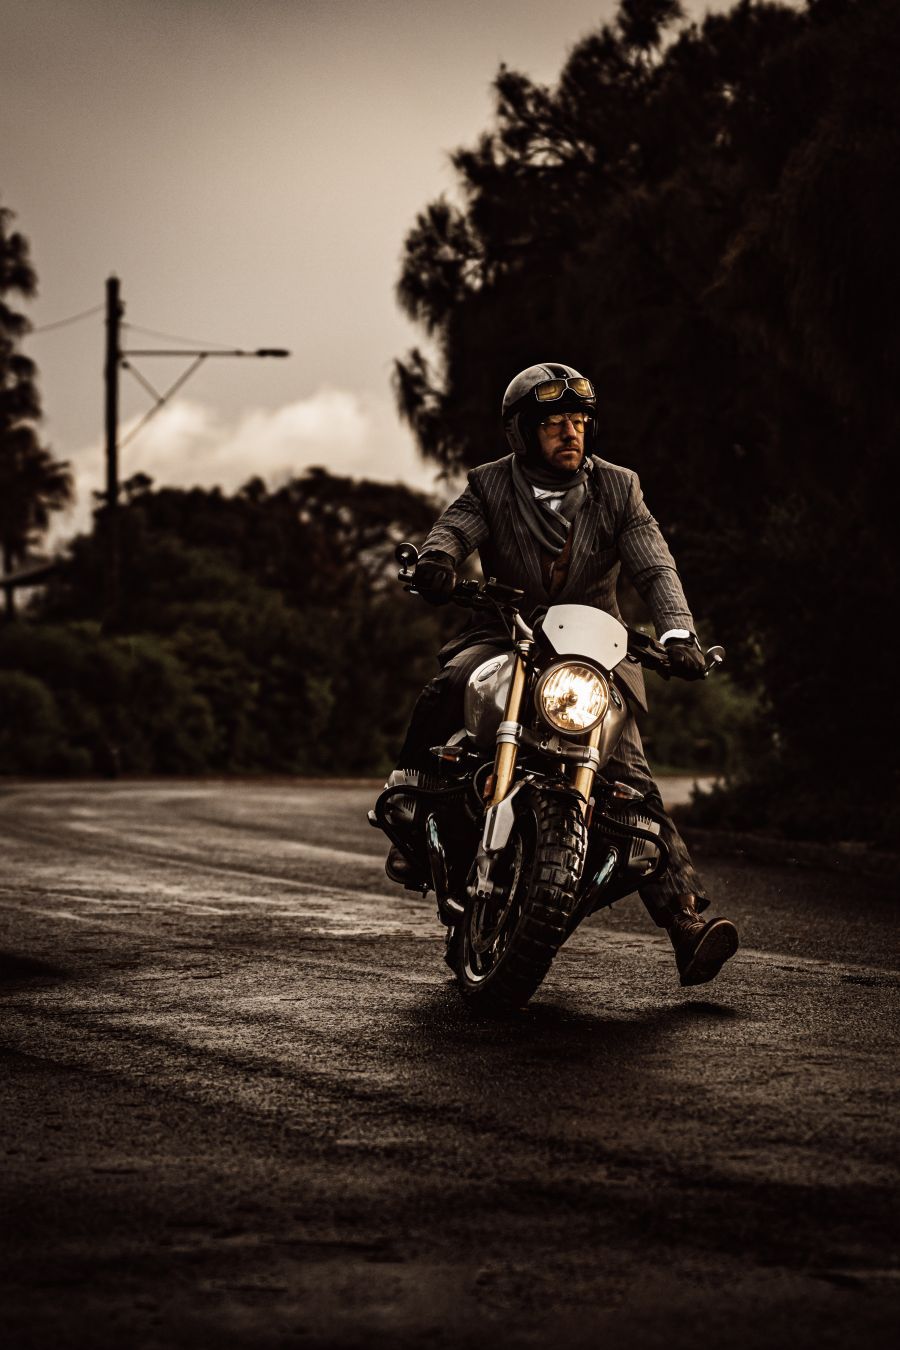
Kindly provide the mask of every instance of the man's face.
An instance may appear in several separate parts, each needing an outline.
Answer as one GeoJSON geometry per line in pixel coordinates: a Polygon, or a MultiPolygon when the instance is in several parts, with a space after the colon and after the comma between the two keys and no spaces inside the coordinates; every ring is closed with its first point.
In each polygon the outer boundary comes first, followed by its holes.
{"type": "Polygon", "coordinates": [[[574,472],[580,467],[584,454],[585,415],[578,412],[549,414],[538,426],[538,441],[541,455],[551,467],[564,472],[574,472]]]}

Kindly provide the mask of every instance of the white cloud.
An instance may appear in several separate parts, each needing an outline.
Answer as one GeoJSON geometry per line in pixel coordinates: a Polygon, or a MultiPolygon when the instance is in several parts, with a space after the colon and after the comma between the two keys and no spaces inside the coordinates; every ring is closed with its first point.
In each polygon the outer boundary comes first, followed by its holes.
{"type": "MultiPolygon", "coordinates": [[[[254,475],[271,482],[284,479],[314,461],[336,468],[359,458],[367,439],[368,420],[354,394],[325,388],[311,397],[273,410],[255,409],[244,412],[235,423],[227,425],[213,410],[202,404],[185,400],[163,410],[122,452],[122,479],[138,468],[160,484],[188,487],[218,484],[227,490],[235,490],[254,475]]],[[[125,426],[121,438],[124,443],[130,428],[125,426]]]]}
{"type": "MultiPolygon", "coordinates": [[[[387,400],[362,397],[350,391],[325,386],[309,397],[272,409],[258,408],[244,411],[231,423],[206,404],[183,398],[166,407],[129,442],[125,442],[139,419],[135,418],[120,427],[120,477],[123,482],[138,471],[148,475],[157,487],[221,486],[227,493],[235,491],[252,477],[262,477],[270,488],[316,464],[338,475],[401,482],[446,498],[448,490],[435,487],[435,470],[423,462],[387,400]]],[[[75,473],[76,503],[73,512],[57,522],[52,535],[58,540],[88,528],[94,501],[92,494],[104,485],[103,448],[98,442],[69,457],[75,473]]]]}

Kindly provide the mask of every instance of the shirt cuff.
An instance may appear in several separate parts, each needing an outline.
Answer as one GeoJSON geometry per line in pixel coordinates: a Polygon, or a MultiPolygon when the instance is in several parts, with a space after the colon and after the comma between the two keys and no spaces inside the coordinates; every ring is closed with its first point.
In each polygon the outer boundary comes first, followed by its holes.
{"type": "Polygon", "coordinates": [[[663,645],[672,640],[692,642],[699,647],[699,643],[695,634],[688,630],[684,629],[672,629],[666,631],[658,640],[663,645]]]}

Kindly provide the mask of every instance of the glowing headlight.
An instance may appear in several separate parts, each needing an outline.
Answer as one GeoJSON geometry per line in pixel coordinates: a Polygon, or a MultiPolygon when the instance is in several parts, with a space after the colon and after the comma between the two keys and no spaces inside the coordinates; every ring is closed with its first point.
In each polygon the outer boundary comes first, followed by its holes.
{"type": "Polygon", "coordinates": [[[591,667],[582,664],[566,663],[553,668],[542,677],[536,691],[536,704],[539,712],[553,728],[563,733],[578,734],[591,730],[602,720],[609,706],[609,690],[605,679],[591,667]]]}

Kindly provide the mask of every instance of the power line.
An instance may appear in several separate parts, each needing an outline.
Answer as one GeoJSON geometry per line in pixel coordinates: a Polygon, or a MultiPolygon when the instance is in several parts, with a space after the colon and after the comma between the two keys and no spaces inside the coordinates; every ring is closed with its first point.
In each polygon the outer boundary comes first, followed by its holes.
{"type": "Polygon", "coordinates": [[[46,324],[31,328],[28,335],[43,333],[69,325],[91,316],[103,310],[105,305],[101,304],[63,319],[46,324]]]}
{"type": "Polygon", "coordinates": [[[143,327],[127,322],[123,322],[121,327],[133,332],[160,339],[187,343],[195,346],[228,348],[231,344],[186,337],[143,327]]]}

